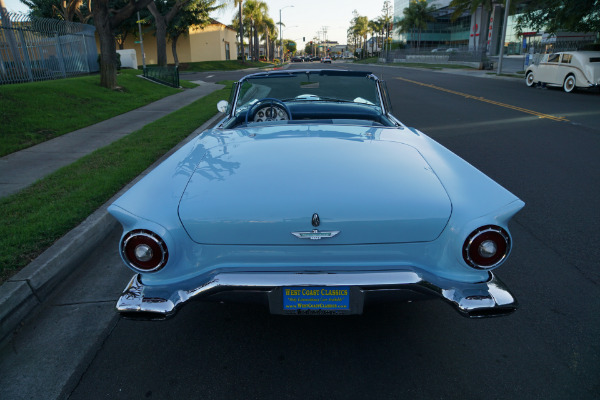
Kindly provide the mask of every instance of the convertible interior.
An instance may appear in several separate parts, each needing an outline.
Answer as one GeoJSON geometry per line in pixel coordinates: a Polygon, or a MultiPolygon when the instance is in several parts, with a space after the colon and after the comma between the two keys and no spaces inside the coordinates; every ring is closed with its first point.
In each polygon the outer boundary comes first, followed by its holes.
{"type": "Polygon", "coordinates": [[[223,123],[222,127],[227,129],[258,124],[345,124],[371,126],[398,126],[384,111],[382,96],[382,90],[376,77],[366,72],[341,71],[337,70],[309,70],[298,71],[254,74],[237,83],[233,93],[230,107],[235,107],[230,114],[230,118],[223,123]]]}

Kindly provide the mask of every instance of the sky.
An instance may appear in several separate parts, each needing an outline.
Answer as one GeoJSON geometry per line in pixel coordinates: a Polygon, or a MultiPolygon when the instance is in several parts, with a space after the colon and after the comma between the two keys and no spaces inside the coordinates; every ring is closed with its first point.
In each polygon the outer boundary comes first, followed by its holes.
{"type": "MultiPolygon", "coordinates": [[[[357,10],[360,15],[367,16],[369,20],[374,19],[382,15],[384,0],[262,0],[267,3],[269,10],[269,16],[278,24],[281,10],[281,21],[283,25],[283,38],[296,41],[299,48],[303,48],[302,39],[309,41],[316,37],[325,38],[331,41],[336,41],[340,44],[347,44],[346,32],[353,17],[352,10],[357,10]],[[326,29],[326,37],[322,30],[326,29]]],[[[211,16],[215,19],[225,24],[230,24],[237,11],[233,6],[229,6],[225,10],[214,12],[211,16]]],[[[25,12],[29,9],[18,0],[4,0],[8,11],[25,12]]]]}

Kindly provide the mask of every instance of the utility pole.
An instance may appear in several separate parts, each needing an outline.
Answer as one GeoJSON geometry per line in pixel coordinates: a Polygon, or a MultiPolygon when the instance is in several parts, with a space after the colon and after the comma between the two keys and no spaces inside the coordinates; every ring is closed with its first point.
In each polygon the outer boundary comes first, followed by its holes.
{"type": "Polygon", "coordinates": [[[502,70],[502,66],[504,47],[505,40],[506,36],[507,25],[508,13],[509,15],[510,0],[506,0],[504,16],[504,21],[503,25],[501,42],[498,67],[497,75],[500,75],[502,70]]]}
{"type": "Polygon", "coordinates": [[[281,11],[286,8],[290,7],[294,7],[293,5],[289,5],[282,8],[279,11],[280,21],[279,19],[280,35],[280,59],[282,63],[283,61],[283,55],[282,36],[282,30],[281,11]]]}

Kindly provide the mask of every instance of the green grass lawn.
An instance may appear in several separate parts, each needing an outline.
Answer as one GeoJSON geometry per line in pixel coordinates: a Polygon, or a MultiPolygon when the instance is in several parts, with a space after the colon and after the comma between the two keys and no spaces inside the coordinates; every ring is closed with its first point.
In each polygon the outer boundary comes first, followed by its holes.
{"type": "Polygon", "coordinates": [[[354,60],[354,63],[361,64],[370,64],[379,62],[377,57],[367,57],[369,58],[354,60]]]}
{"type": "Polygon", "coordinates": [[[242,65],[242,62],[237,60],[229,60],[225,61],[211,61],[187,63],[180,64],[180,71],[185,72],[221,71],[237,70],[249,68],[263,68],[275,66],[275,64],[266,62],[260,62],[246,61],[242,65]]]}
{"type": "MultiPolygon", "coordinates": [[[[228,87],[213,93],[105,147],[100,149],[70,165],[62,168],[20,192],[0,200],[0,284],[34,259],[57,240],[80,223],[144,170],[216,113],[216,105],[218,101],[228,98],[232,82],[227,82],[228,87]]],[[[117,98],[120,93],[113,93],[117,98]]]]}
{"type": "Polygon", "coordinates": [[[140,107],[167,96],[180,92],[181,90],[153,83],[135,76],[141,73],[136,70],[122,70],[118,76],[118,85],[123,89],[115,91],[101,87],[99,75],[93,75],[66,79],[0,86],[0,124],[2,131],[0,138],[0,157],[107,119],[140,107]]]}

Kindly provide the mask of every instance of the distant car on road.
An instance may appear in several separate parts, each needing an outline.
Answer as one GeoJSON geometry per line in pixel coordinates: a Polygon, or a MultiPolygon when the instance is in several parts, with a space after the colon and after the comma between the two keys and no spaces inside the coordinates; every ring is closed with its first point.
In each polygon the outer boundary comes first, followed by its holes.
{"type": "Polygon", "coordinates": [[[301,57],[297,56],[291,58],[291,62],[302,62],[305,60],[301,57]]]}
{"type": "Polygon", "coordinates": [[[569,93],[573,91],[577,88],[585,88],[600,87],[600,52],[596,51],[575,51],[573,52],[561,52],[544,55],[539,63],[530,65],[526,71],[526,82],[527,86],[531,87],[537,84],[544,84],[551,86],[562,87],[565,92],[569,93]]]}
{"type": "Polygon", "coordinates": [[[331,56],[326,56],[322,58],[321,62],[324,63],[331,63],[332,61],[330,57],[331,56]]]}
{"type": "Polygon", "coordinates": [[[436,49],[432,49],[431,52],[444,52],[448,49],[444,48],[434,48],[436,49]]]}
{"type": "Polygon", "coordinates": [[[450,53],[453,52],[457,52],[460,50],[457,48],[449,48],[444,51],[450,53]]]}

